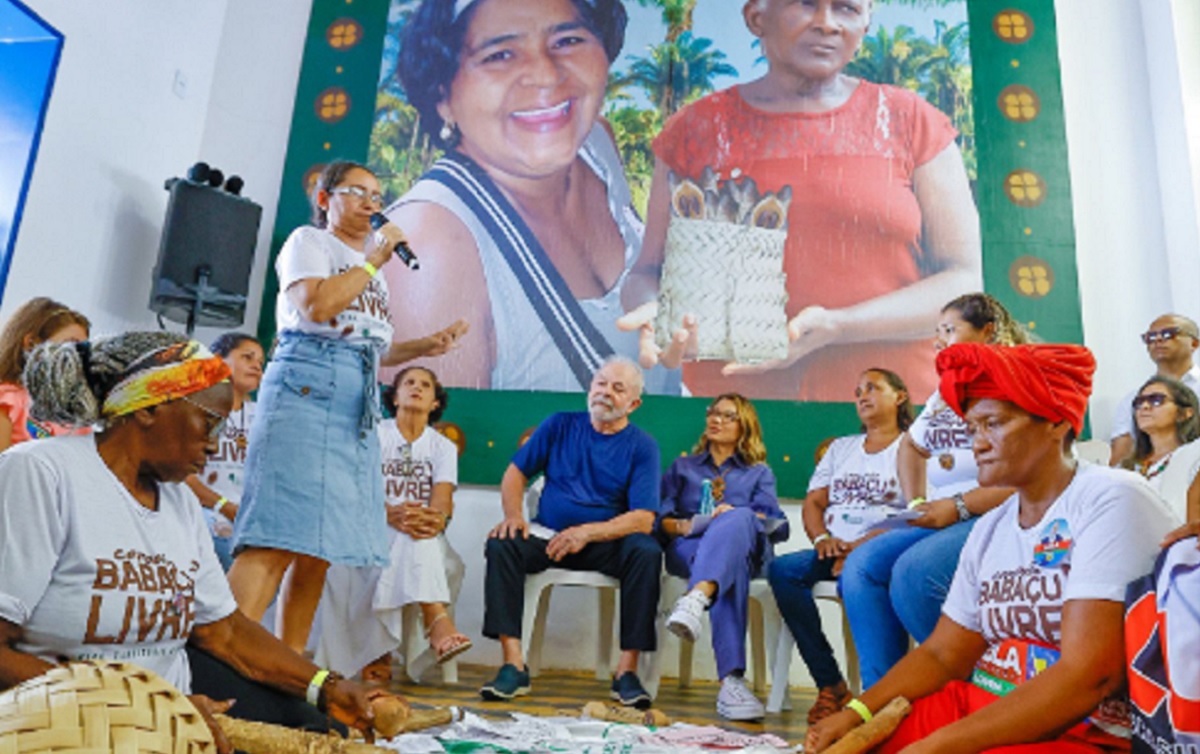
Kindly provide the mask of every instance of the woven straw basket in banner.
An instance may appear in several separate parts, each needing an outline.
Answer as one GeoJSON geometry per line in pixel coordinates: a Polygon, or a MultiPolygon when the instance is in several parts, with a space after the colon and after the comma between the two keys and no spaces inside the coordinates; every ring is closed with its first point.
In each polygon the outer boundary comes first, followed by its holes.
{"type": "Polygon", "coordinates": [[[39,752],[70,752],[74,754],[142,754],[208,754],[217,751],[209,728],[188,698],[156,674],[132,664],[108,662],[85,662],[57,668],[0,694],[0,754],[39,752]]]}
{"type": "Polygon", "coordinates": [[[698,324],[698,358],[749,363],[786,358],[788,350],[785,275],[782,270],[786,231],[706,219],[691,219],[674,216],[670,220],[655,329],[656,343],[664,349],[687,313],[695,316],[698,324]]]}

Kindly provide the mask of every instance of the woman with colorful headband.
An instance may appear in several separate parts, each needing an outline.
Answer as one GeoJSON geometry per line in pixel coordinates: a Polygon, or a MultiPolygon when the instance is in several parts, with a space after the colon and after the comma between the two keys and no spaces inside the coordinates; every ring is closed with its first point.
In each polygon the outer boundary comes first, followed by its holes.
{"type": "Polygon", "coordinates": [[[6,688],[43,673],[60,662],[89,659],[127,660],[146,667],[194,698],[225,752],[230,749],[210,713],[229,711],[236,716],[296,726],[328,725],[327,719],[302,703],[306,696],[341,721],[366,730],[370,721],[369,694],[362,687],[326,673],[292,651],[239,611],[216,557],[195,496],[182,481],[205,464],[232,405],[228,367],[201,344],[167,332],[130,333],[92,343],[44,345],[32,355],[24,373],[37,417],[69,426],[99,425],[98,433],[23,444],[0,456],[0,657],[0,688],[6,688]]]}
{"type": "Polygon", "coordinates": [[[460,322],[419,340],[394,342],[387,280],[377,273],[393,258],[393,247],[405,237],[395,224],[386,224],[373,231],[372,218],[381,208],[380,186],[373,172],[355,162],[331,161],[318,176],[313,195],[313,223],[290,234],[275,263],[280,285],[275,311],[280,336],[259,392],[256,415],[250,431],[244,491],[234,533],[235,560],[228,577],[241,609],[253,620],[260,620],[288,573],[276,615],[279,638],[296,651],[304,650],[329,563],[368,566],[387,563],[387,535],[376,424],[379,418],[377,373],[380,366],[393,366],[418,357],[445,353],[466,329],[460,322]]]}
{"type": "Polygon", "coordinates": [[[1130,750],[1127,706],[1114,698],[1124,685],[1123,603],[1128,582],[1151,570],[1161,539],[1176,524],[1173,515],[1143,482],[1127,472],[1076,462],[1071,446],[1084,420],[1095,362],[1087,348],[1064,345],[1001,346],[963,343],[944,349],[937,357],[941,397],[968,423],[982,486],[1012,486],[1016,494],[979,520],[966,542],[942,616],[932,635],[847,708],[810,729],[804,750],[820,752],[900,695],[914,701],[914,709],[879,752],[974,752],[981,751],[1077,753],[1130,750]]]}
{"type": "Polygon", "coordinates": [[[70,433],[69,429],[50,423],[38,421],[31,415],[29,394],[22,383],[22,372],[29,352],[42,342],[71,342],[87,340],[90,324],[87,318],[56,301],[41,296],[25,302],[13,313],[0,333],[0,452],[12,445],[28,440],[70,433]]]}

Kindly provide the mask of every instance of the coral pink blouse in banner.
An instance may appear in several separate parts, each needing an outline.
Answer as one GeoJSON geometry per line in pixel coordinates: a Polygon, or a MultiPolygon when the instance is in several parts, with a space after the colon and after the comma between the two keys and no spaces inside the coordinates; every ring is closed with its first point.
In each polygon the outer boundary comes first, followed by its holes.
{"type": "MultiPolygon", "coordinates": [[[[792,186],[784,258],[789,319],[811,304],[832,309],[851,306],[914,284],[923,277],[922,216],[914,191],[913,172],[947,148],[957,135],[948,117],[911,91],[862,81],[844,104],[824,113],[776,113],[759,110],[746,103],[735,87],[707,96],[673,115],[653,144],[655,154],[675,173],[698,181],[705,167],[711,167],[721,182],[753,178],[760,194],[792,186]]],[[[684,381],[695,395],[712,395],[733,391],[760,398],[847,401],[861,371],[878,365],[898,372],[917,396],[936,387],[929,341],[827,346],[790,367],[757,375],[722,377],[722,363],[713,361],[684,364],[684,381]]]]}

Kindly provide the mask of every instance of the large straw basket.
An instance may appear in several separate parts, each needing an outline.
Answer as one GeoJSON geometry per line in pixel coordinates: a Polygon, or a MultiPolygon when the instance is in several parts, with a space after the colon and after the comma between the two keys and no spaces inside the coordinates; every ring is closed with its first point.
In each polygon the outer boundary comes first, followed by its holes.
{"type": "Polygon", "coordinates": [[[786,231],[705,219],[689,219],[675,216],[670,219],[655,330],[657,344],[663,349],[669,344],[672,331],[677,330],[685,314],[695,315],[698,325],[698,358],[749,363],[785,358],[788,350],[785,275],[782,270],[786,231]]]}
{"type": "Polygon", "coordinates": [[[75,754],[142,754],[208,754],[217,751],[209,728],[188,698],[156,674],[132,664],[111,662],[88,662],[59,667],[0,694],[0,754],[35,752],[68,752],[75,754]]]}

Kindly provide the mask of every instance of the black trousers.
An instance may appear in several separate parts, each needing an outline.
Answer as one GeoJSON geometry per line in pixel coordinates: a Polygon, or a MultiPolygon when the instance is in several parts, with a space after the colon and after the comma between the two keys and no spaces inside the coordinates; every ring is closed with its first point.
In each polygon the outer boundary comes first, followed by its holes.
{"type": "Polygon", "coordinates": [[[483,634],[494,639],[504,636],[521,637],[525,577],[554,567],[575,570],[597,571],[620,580],[620,649],[625,650],[652,651],[656,649],[655,619],[659,600],[662,552],[659,544],[651,535],[636,533],[617,540],[591,543],[578,552],[554,563],[546,554],[547,540],[533,537],[501,539],[489,538],[486,545],[485,610],[483,634]]]}
{"type": "Polygon", "coordinates": [[[250,721],[270,723],[292,728],[316,732],[336,731],[345,736],[347,728],[310,705],[303,699],[291,696],[275,689],[245,678],[224,662],[188,644],[186,650],[191,668],[193,693],[206,695],[216,701],[235,699],[235,703],[228,713],[232,717],[250,721]]]}

